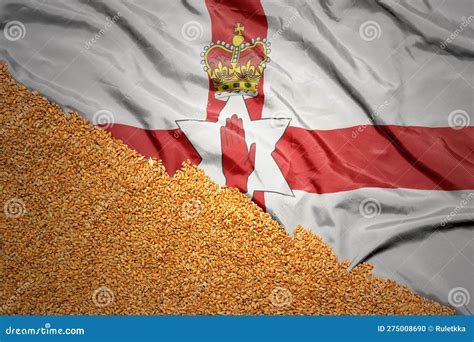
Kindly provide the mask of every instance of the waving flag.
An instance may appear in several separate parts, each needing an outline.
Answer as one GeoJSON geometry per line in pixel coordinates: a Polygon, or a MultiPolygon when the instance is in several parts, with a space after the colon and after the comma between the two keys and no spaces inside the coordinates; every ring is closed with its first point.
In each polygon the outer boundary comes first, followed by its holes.
{"type": "Polygon", "coordinates": [[[341,259],[350,258],[353,265],[367,260],[375,264],[375,273],[401,282],[428,297],[458,307],[461,312],[472,313],[474,196],[473,58],[474,13],[469,0],[449,4],[433,0],[413,4],[397,1],[356,2],[254,1],[246,0],[218,1],[80,2],[59,4],[47,1],[3,1],[0,6],[0,20],[4,34],[0,36],[0,58],[7,60],[16,79],[42,92],[68,110],[75,110],[144,155],[162,159],[171,175],[187,160],[199,165],[218,183],[239,188],[283,224],[290,234],[298,223],[311,228],[333,247],[341,259]]]}

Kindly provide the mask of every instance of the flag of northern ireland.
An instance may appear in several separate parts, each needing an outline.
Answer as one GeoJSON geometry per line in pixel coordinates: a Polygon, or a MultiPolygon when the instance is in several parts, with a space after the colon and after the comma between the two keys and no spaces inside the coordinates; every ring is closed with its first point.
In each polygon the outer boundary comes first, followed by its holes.
{"type": "Polygon", "coordinates": [[[201,167],[218,184],[238,188],[281,223],[290,234],[299,223],[311,229],[333,247],[340,259],[350,259],[353,266],[366,261],[375,264],[375,274],[399,281],[423,295],[454,306],[467,315],[473,312],[474,142],[473,110],[474,66],[474,12],[471,1],[444,2],[432,0],[412,2],[386,0],[361,2],[347,1],[196,0],[188,1],[98,1],[56,2],[44,0],[3,0],[0,4],[0,58],[6,60],[15,78],[29,87],[40,91],[68,111],[74,110],[143,155],[161,159],[171,175],[187,160],[201,167]]]}

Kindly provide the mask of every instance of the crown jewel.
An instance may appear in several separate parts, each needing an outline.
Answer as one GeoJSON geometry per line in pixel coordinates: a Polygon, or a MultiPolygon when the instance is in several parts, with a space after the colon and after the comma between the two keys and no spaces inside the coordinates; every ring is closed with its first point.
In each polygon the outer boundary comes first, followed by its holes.
{"type": "Polygon", "coordinates": [[[241,23],[237,23],[234,30],[235,34],[231,44],[221,41],[213,42],[204,48],[202,63],[211,80],[216,91],[215,96],[222,99],[232,95],[243,95],[249,97],[255,97],[258,93],[258,85],[267,64],[270,60],[268,56],[270,43],[265,39],[261,40],[259,37],[246,43],[243,35],[244,27],[241,23]]]}

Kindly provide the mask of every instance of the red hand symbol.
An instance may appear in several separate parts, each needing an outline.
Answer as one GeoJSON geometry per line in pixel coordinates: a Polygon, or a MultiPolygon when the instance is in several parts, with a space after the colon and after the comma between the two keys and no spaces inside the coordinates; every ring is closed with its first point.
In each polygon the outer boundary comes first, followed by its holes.
{"type": "Polygon", "coordinates": [[[254,171],[255,161],[255,155],[256,147],[255,143],[251,144],[249,151],[246,142],[242,119],[240,119],[234,114],[231,118],[226,120],[226,125],[221,127],[220,132],[221,137],[222,159],[223,172],[226,179],[226,185],[230,187],[236,187],[245,194],[247,191],[247,183],[249,175],[254,171]]]}

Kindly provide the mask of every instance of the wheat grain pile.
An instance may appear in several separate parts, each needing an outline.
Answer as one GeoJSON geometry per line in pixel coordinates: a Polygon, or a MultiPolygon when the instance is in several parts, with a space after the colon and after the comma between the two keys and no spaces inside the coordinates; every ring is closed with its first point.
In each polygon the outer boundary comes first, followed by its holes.
{"type": "Polygon", "coordinates": [[[1,64],[0,72],[1,156],[1,261],[0,314],[338,314],[453,314],[453,310],[423,298],[395,282],[372,276],[370,265],[364,264],[349,271],[347,262],[340,263],[331,249],[312,233],[299,227],[291,238],[280,225],[237,190],[217,186],[199,168],[186,164],[172,177],[168,176],[160,162],[145,159],[106,132],[91,125],[75,113],[65,116],[58,106],[13,81],[5,65],[1,64]]]}

